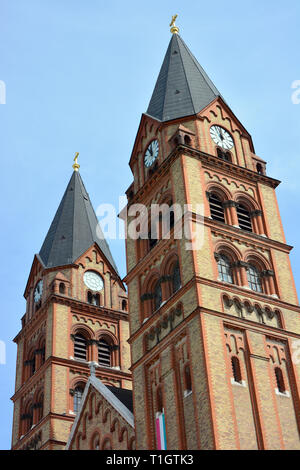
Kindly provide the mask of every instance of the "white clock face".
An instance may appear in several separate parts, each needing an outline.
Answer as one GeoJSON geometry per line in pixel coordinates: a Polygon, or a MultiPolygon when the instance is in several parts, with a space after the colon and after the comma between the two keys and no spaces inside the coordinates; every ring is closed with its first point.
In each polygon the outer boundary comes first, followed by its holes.
{"type": "Polygon", "coordinates": [[[100,291],[103,289],[103,285],[104,286],[102,277],[100,275],[93,271],[88,271],[84,273],[84,282],[87,287],[93,291],[100,291]]]}
{"type": "Polygon", "coordinates": [[[41,279],[37,284],[34,291],[34,301],[37,302],[41,299],[42,295],[43,287],[43,282],[41,279]]]}
{"type": "Polygon", "coordinates": [[[231,136],[228,131],[221,127],[216,125],[215,125],[211,127],[210,132],[211,137],[215,144],[225,150],[229,150],[234,146],[234,142],[232,137],[231,136]]]}
{"type": "Polygon", "coordinates": [[[144,160],[145,166],[148,168],[153,165],[153,164],[157,158],[159,153],[159,144],[157,140],[153,140],[149,145],[145,153],[144,160]]]}

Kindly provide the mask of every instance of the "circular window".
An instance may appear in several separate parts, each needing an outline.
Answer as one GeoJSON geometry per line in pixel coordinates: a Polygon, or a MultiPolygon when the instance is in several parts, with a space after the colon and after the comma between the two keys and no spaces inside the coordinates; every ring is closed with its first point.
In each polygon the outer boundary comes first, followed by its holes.
{"type": "Polygon", "coordinates": [[[100,291],[103,289],[104,285],[102,277],[97,273],[93,271],[88,271],[84,273],[84,282],[87,287],[93,291],[100,291]]]}

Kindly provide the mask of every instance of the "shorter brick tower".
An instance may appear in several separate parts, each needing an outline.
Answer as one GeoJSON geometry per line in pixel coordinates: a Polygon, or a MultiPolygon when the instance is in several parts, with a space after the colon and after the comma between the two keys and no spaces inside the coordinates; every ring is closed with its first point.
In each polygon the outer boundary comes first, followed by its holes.
{"type": "Polygon", "coordinates": [[[69,183],[39,254],[35,255],[25,292],[26,312],[22,319],[22,327],[15,340],[18,346],[15,393],[12,399],[14,403],[14,414],[12,444],[12,449],[64,449],[89,375],[89,362],[94,361],[100,364],[95,375],[107,386],[131,389],[130,354],[127,339],[129,335],[126,292],[108,245],[103,236],[96,216],[78,170],[80,166],[76,163],[69,183]]]}

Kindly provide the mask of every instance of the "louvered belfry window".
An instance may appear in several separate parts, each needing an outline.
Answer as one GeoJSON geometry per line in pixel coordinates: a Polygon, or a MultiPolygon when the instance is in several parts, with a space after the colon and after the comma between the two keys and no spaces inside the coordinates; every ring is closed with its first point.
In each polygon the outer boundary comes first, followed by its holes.
{"type": "Polygon", "coordinates": [[[222,203],[222,202],[218,196],[214,194],[210,194],[209,199],[210,210],[212,219],[220,222],[225,223],[224,210],[222,203]]]}
{"type": "Polygon", "coordinates": [[[111,367],[111,347],[109,343],[103,339],[100,339],[98,343],[98,362],[100,366],[109,367],[111,367]]]}
{"type": "Polygon", "coordinates": [[[238,220],[240,228],[249,232],[252,232],[252,224],[251,220],[250,213],[244,205],[240,204],[238,204],[236,208],[238,220]]]}
{"type": "Polygon", "coordinates": [[[75,334],[74,341],[74,356],[76,359],[87,360],[87,341],[85,337],[83,335],[79,334],[75,334]]]}

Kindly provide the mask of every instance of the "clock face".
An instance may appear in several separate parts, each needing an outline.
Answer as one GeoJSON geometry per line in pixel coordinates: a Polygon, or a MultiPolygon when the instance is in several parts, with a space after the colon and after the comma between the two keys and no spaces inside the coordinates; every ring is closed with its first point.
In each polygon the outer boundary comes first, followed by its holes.
{"type": "Polygon", "coordinates": [[[221,127],[216,125],[215,125],[211,127],[210,132],[211,137],[215,144],[219,146],[223,149],[225,150],[229,150],[234,146],[234,142],[232,137],[231,136],[228,131],[221,127]]]}
{"type": "Polygon", "coordinates": [[[41,299],[42,295],[43,287],[43,282],[41,279],[37,284],[34,291],[34,301],[37,302],[41,299]]]}
{"type": "Polygon", "coordinates": [[[87,287],[93,291],[100,291],[102,290],[104,285],[102,277],[97,273],[93,271],[88,271],[84,273],[84,282],[87,287]]]}
{"type": "Polygon", "coordinates": [[[145,153],[144,160],[145,165],[147,168],[151,167],[157,158],[159,153],[159,144],[157,140],[153,140],[149,145],[145,153]]]}

